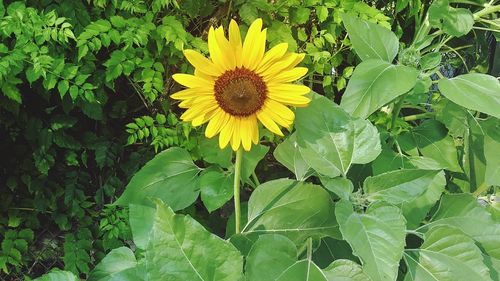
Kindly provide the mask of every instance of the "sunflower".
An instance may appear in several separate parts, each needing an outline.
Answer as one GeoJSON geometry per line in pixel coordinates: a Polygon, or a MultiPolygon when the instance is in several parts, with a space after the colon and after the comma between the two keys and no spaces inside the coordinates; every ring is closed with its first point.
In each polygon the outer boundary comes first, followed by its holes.
{"type": "Polygon", "coordinates": [[[188,109],[181,116],[182,121],[191,121],[193,126],[198,126],[208,122],[205,132],[206,137],[211,138],[219,134],[219,145],[221,149],[231,143],[232,150],[236,151],[242,146],[244,150],[249,151],[252,143],[257,144],[259,140],[258,122],[262,123],[268,130],[278,135],[283,136],[280,126],[288,129],[294,121],[294,112],[286,106],[302,107],[307,105],[310,101],[305,95],[310,92],[309,88],[303,85],[290,83],[301,78],[307,73],[308,69],[303,67],[295,67],[304,59],[304,54],[300,54],[287,52],[288,44],[282,43],[275,46],[266,52],[265,48],[266,40],[266,29],[262,29],[262,19],[257,19],[250,25],[243,44],[237,22],[231,20],[227,39],[223,27],[215,28],[211,27],[208,34],[208,47],[210,55],[210,60],[194,50],[185,50],[184,54],[187,59],[195,68],[194,75],[186,74],[174,74],[172,79],[187,88],[171,95],[173,99],[181,100],[179,107],[188,109]]]}

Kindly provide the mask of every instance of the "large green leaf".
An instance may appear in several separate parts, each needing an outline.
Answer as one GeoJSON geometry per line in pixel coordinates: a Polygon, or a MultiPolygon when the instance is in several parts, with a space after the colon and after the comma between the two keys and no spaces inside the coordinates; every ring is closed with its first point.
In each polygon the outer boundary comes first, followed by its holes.
{"type": "Polygon", "coordinates": [[[294,133],[286,139],[276,147],[273,154],[277,161],[278,161],[295,174],[297,180],[304,180],[308,178],[313,172],[311,168],[304,159],[300,153],[298,145],[296,139],[296,133],[294,133]]]}
{"type": "Polygon", "coordinates": [[[176,214],[167,206],[158,201],[154,222],[145,256],[145,269],[147,273],[147,280],[209,280],[232,281],[242,280],[243,259],[238,250],[230,243],[209,232],[193,219],[188,216],[176,214]]]}
{"type": "Polygon", "coordinates": [[[271,233],[283,234],[300,246],[308,237],[313,236],[317,237],[328,236],[338,237],[338,225],[335,220],[333,203],[328,192],[323,189],[319,186],[308,183],[295,181],[288,179],[280,179],[267,182],[259,186],[252,194],[248,203],[248,222],[241,232],[245,235],[259,235],[271,233]]]}
{"type": "Polygon", "coordinates": [[[440,90],[443,95],[455,103],[466,108],[479,111],[500,118],[500,82],[495,77],[488,75],[476,73],[470,73],[455,77],[451,79],[441,79],[438,84],[440,90]]]}
{"type": "Polygon", "coordinates": [[[243,181],[247,180],[251,176],[255,169],[257,165],[265,156],[269,150],[269,147],[262,145],[255,145],[257,146],[252,146],[252,148],[249,152],[243,153],[242,159],[241,178],[243,181]]]}
{"type": "Polygon", "coordinates": [[[245,269],[247,281],[273,281],[285,271],[289,267],[297,261],[297,249],[294,243],[283,235],[267,234],[259,237],[257,241],[253,245],[246,259],[245,269]]]}
{"type": "Polygon", "coordinates": [[[380,141],[377,129],[368,120],[353,119],[338,106],[323,96],[314,95],[309,107],[297,109],[296,127],[297,133],[297,141],[301,155],[310,166],[319,173],[327,176],[333,178],[342,174],[345,175],[352,164],[362,164],[367,163],[375,159],[380,152],[380,141]]]}
{"type": "Polygon", "coordinates": [[[335,261],[326,268],[323,271],[326,276],[328,281],[372,281],[362,270],[361,266],[355,262],[348,260],[340,259],[335,261]]]}
{"type": "MultiPolygon", "coordinates": [[[[431,170],[396,170],[379,175],[367,178],[364,182],[363,188],[369,199],[373,201],[381,200],[391,204],[398,205],[404,202],[408,202],[414,200],[425,192],[436,176],[441,171],[431,170]]],[[[444,173],[440,175],[444,178],[444,173]]]]}
{"type": "Polygon", "coordinates": [[[456,172],[462,172],[458,162],[457,151],[453,139],[448,135],[445,127],[440,122],[433,120],[425,121],[419,126],[400,136],[399,135],[398,141],[404,151],[410,154],[417,156],[419,151],[424,156],[433,159],[448,170],[456,172]]]}
{"type": "Polygon", "coordinates": [[[494,221],[485,207],[478,203],[476,198],[469,194],[451,194],[443,196],[438,209],[428,224],[421,227],[417,231],[425,231],[436,225],[446,225],[455,227],[478,242],[482,249],[488,254],[496,259],[500,259],[500,223],[494,221]]]}
{"type": "Polygon", "coordinates": [[[485,181],[487,185],[499,185],[500,181],[500,120],[495,118],[490,118],[482,123],[483,127],[485,131],[484,140],[484,154],[486,162],[485,173],[485,181]]]}
{"type": "Polygon", "coordinates": [[[201,198],[205,206],[209,212],[211,212],[221,207],[222,206],[233,197],[233,192],[234,176],[225,174],[219,171],[208,171],[200,176],[200,182],[201,198]]]}
{"type": "Polygon", "coordinates": [[[182,209],[192,204],[197,198],[199,193],[198,186],[198,174],[200,170],[193,162],[190,155],[186,150],[179,148],[170,148],[158,154],[133,176],[122,195],[115,203],[120,205],[137,204],[153,206],[151,199],[155,198],[159,198],[168,204],[175,210],[182,209]]]}
{"type": "Polygon", "coordinates": [[[335,213],[344,239],[350,244],[354,254],[358,256],[361,260],[363,265],[363,271],[370,276],[373,281],[379,281],[396,280],[399,262],[402,256],[405,243],[405,220],[399,208],[381,202],[371,205],[363,215],[355,212],[350,202],[342,199],[336,206],[335,213]]]}
{"type": "Polygon", "coordinates": [[[129,204],[129,222],[133,238],[134,243],[138,248],[142,249],[146,249],[149,239],[150,232],[153,226],[154,218],[156,209],[148,206],[133,204],[129,204]]]}
{"type": "Polygon", "coordinates": [[[102,260],[92,271],[88,277],[87,281],[132,281],[145,280],[139,276],[139,273],[136,267],[137,263],[133,251],[126,247],[121,247],[113,250],[105,256],[102,260]]]}
{"type": "Polygon", "coordinates": [[[342,19],[350,40],[355,51],[362,60],[373,59],[379,59],[388,62],[392,62],[398,53],[399,44],[398,39],[395,34],[386,28],[371,22],[359,18],[349,14],[343,14],[342,19]]]}
{"type": "Polygon", "coordinates": [[[424,193],[415,199],[408,202],[404,202],[401,207],[402,207],[402,211],[407,221],[407,229],[414,229],[418,227],[422,221],[427,215],[430,210],[440,198],[445,189],[446,181],[445,176],[443,172],[438,172],[440,173],[436,174],[432,181],[427,187],[424,193]]]}
{"type": "Polygon", "coordinates": [[[406,250],[404,256],[408,269],[405,279],[405,281],[490,281],[488,269],[483,262],[481,252],[474,243],[473,240],[456,228],[445,225],[431,228],[425,235],[424,242],[420,249],[406,250]]]}
{"type": "Polygon", "coordinates": [[[302,260],[297,262],[290,267],[277,278],[276,281],[329,281],[320,268],[316,265],[310,260],[302,260]]]}
{"type": "Polygon", "coordinates": [[[399,96],[411,90],[417,82],[418,71],[411,67],[400,65],[393,65],[386,61],[375,59],[372,59],[361,62],[355,69],[345,91],[340,104],[342,108],[355,117],[366,118],[378,109],[390,102],[399,96]]]}
{"type": "Polygon", "coordinates": [[[51,272],[33,280],[34,281],[78,281],[79,279],[73,273],[66,271],[56,270],[51,271],[51,272]]]}
{"type": "Polygon", "coordinates": [[[454,8],[450,6],[449,0],[434,0],[431,5],[428,12],[429,20],[430,24],[434,27],[442,29],[447,34],[459,37],[468,33],[472,28],[474,24],[474,18],[472,14],[468,9],[462,8],[454,8]]]}

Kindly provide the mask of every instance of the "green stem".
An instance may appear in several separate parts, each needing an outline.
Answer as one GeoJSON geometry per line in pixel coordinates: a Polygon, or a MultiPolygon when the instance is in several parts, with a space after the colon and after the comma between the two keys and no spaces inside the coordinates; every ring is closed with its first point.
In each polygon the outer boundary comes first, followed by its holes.
{"type": "Polygon", "coordinates": [[[476,20],[483,16],[497,12],[499,12],[500,10],[500,5],[497,5],[493,6],[488,6],[481,10],[475,13],[474,14],[474,19],[476,20]]]}
{"type": "Polygon", "coordinates": [[[405,121],[413,121],[426,118],[431,117],[435,115],[435,113],[431,112],[427,112],[425,113],[417,114],[406,116],[404,118],[405,121]]]}
{"type": "Polygon", "coordinates": [[[393,130],[394,128],[397,117],[398,117],[406,95],[405,93],[396,103],[393,110],[392,111],[392,116],[390,129],[393,130]]]}
{"type": "Polygon", "coordinates": [[[234,190],[234,197],[235,219],[235,233],[238,234],[240,233],[241,216],[240,195],[240,190],[241,166],[243,151],[241,147],[240,147],[236,153],[235,166],[234,190]]]}
{"type": "Polygon", "coordinates": [[[260,185],[260,182],[255,172],[255,170],[252,174],[252,178],[255,184],[258,186],[260,185]]]}
{"type": "Polygon", "coordinates": [[[310,236],[307,240],[307,258],[310,262],[312,259],[312,239],[310,236]]]}

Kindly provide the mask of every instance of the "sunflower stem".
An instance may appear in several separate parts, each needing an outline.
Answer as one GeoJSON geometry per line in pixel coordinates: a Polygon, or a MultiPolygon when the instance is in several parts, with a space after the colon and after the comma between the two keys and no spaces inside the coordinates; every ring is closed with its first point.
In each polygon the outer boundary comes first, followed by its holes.
{"type": "Polygon", "coordinates": [[[234,197],[235,219],[235,233],[238,234],[240,233],[241,214],[240,197],[240,190],[241,166],[243,151],[241,147],[237,150],[236,154],[235,165],[234,189],[234,197]]]}

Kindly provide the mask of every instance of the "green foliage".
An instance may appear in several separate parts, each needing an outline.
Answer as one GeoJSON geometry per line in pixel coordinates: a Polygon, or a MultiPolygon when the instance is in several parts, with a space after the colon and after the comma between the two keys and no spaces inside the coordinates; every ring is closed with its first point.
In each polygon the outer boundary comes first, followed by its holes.
{"type": "Polygon", "coordinates": [[[488,50],[490,32],[498,33],[498,3],[482,1],[364,1],[297,0],[257,1],[89,0],[81,1],[0,1],[0,126],[2,161],[2,198],[0,222],[0,279],[71,280],[109,281],[126,280],[374,280],[498,280],[500,269],[500,208],[493,198],[499,195],[500,139],[499,134],[500,82],[486,73],[490,65],[488,50]],[[235,170],[231,148],[219,149],[217,139],[205,139],[201,130],[178,120],[182,110],[168,97],[180,87],[173,82],[171,74],[193,72],[182,53],[187,48],[207,54],[206,34],[210,26],[226,26],[231,18],[240,22],[243,35],[254,18],[263,17],[270,47],[282,42],[288,43],[289,51],[306,53],[303,64],[310,70],[302,82],[313,90],[309,106],[295,110],[296,119],[288,137],[276,137],[261,129],[261,142],[243,155],[241,175],[242,233],[234,233],[233,192],[235,170]],[[47,273],[45,263],[65,269],[47,273]]]}

